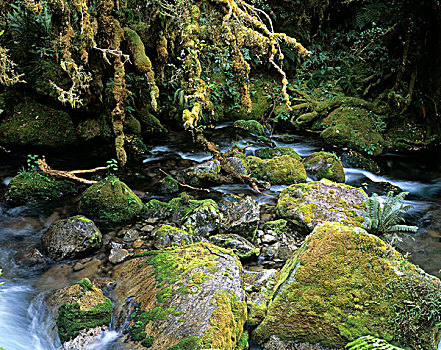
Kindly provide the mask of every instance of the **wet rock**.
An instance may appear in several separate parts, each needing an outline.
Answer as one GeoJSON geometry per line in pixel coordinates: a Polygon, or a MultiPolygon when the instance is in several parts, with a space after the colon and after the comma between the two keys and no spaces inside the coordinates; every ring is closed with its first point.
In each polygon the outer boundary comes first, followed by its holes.
{"type": "Polygon", "coordinates": [[[128,251],[125,249],[118,247],[114,247],[116,248],[112,248],[109,255],[109,261],[113,264],[115,265],[120,263],[122,262],[130,255],[128,251]]]}
{"type": "Polygon", "coordinates": [[[46,264],[46,260],[42,253],[36,248],[31,248],[25,250],[19,254],[18,259],[19,262],[24,264],[28,266],[44,265],[46,264]]]}
{"type": "Polygon", "coordinates": [[[125,242],[132,242],[137,239],[139,238],[139,233],[137,230],[129,228],[129,229],[123,231],[123,236],[122,240],[125,242]]]}
{"type": "Polygon", "coordinates": [[[248,173],[248,171],[246,163],[244,159],[243,158],[235,157],[227,157],[226,160],[229,165],[233,170],[235,174],[247,175],[248,173]]]}
{"type": "MultiPolygon", "coordinates": [[[[257,328],[254,334],[255,339],[261,344],[267,344],[272,336],[276,336],[283,342],[291,342],[315,344],[319,343],[324,347],[341,349],[349,342],[363,335],[372,335],[389,341],[393,339],[398,346],[426,349],[436,349],[439,339],[439,324],[427,320],[426,316],[435,312],[430,305],[441,302],[441,282],[407,261],[402,255],[375,236],[369,234],[361,228],[348,226],[334,222],[326,222],[317,226],[281,271],[265,319],[257,328]],[[407,330],[417,323],[419,327],[411,333],[407,330]]],[[[435,317],[441,317],[441,311],[437,309],[435,317]]]]}
{"type": "Polygon", "coordinates": [[[98,327],[80,330],[78,335],[73,339],[67,341],[63,343],[63,350],[86,350],[92,348],[94,345],[97,346],[99,345],[99,341],[103,332],[108,330],[108,326],[98,326],[98,327]]]}
{"type": "Polygon", "coordinates": [[[260,212],[258,204],[250,197],[249,196],[234,202],[223,201],[218,203],[223,218],[220,229],[221,233],[237,234],[252,242],[256,232],[260,218],[260,212]]]}
{"type": "Polygon", "coordinates": [[[298,160],[288,155],[285,155],[266,160],[263,160],[257,157],[249,156],[246,159],[251,175],[261,180],[268,181],[273,185],[287,185],[306,182],[306,172],[302,163],[298,160]]]}
{"type": "Polygon", "coordinates": [[[235,254],[240,258],[245,259],[253,257],[258,255],[259,251],[253,244],[244,238],[238,235],[234,234],[219,234],[210,237],[209,240],[214,244],[223,248],[232,249],[235,254]]]}
{"type": "Polygon", "coordinates": [[[195,236],[184,230],[168,225],[164,225],[154,232],[153,245],[155,249],[162,249],[174,246],[179,246],[198,242],[202,240],[202,237],[195,236]]]}
{"type": "Polygon", "coordinates": [[[211,200],[205,200],[203,203],[185,216],[182,221],[182,227],[190,233],[197,236],[206,237],[217,231],[222,221],[222,217],[217,204],[211,200]]]}
{"type": "Polygon", "coordinates": [[[103,330],[106,330],[111,321],[112,307],[112,303],[109,298],[104,297],[102,291],[96,287],[86,278],[71,286],[58,290],[48,298],[48,304],[54,310],[59,337],[62,343],[68,342],[64,348],[71,349],[86,350],[88,344],[94,341],[100,335],[103,330]],[[92,329],[90,333],[88,331],[92,329]]]}
{"type": "Polygon", "coordinates": [[[118,266],[115,270],[115,277],[119,280],[113,294],[116,303],[115,318],[118,327],[124,326],[129,341],[150,346],[155,350],[167,349],[173,346],[177,348],[201,348],[234,349],[243,332],[246,315],[245,295],[240,275],[242,269],[239,260],[228,251],[207,243],[199,243],[173,249],[168,249],[148,252],[148,255],[137,257],[118,266]]]}
{"type": "Polygon", "coordinates": [[[141,247],[143,247],[141,246],[145,243],[144,242],[142,239],[137,239],[133,242],[132,247],[132,248],[137,249],[141,247]]]}
{"type": "Polygon", "coordinates": [[[344,170],[342,164],[340,160],[335,154],[327,152],[315,152],[303,159],[303,163],[307,172],[309,173],[314,180],[328,179],[332,181],[336,182],[345,183],[345,175],[344,170]]]}
{"type": "Polygon", "coordinates": [[[221,183],[226,179],[220,174],[221,170],[221,166],[219,160],[209,160],[211,161],[204,162],[195,166],[185,170],[183,177],[186,183],[195,186],[203,187],[206,184],[217,183],[221,183]]]}
{"type": "Polygon", "coordinates": [[[121,182],[116,176],[112,175],[99,182],[90,186],[82,195],[80,205],[82,211],[94,218],[107,221],[118,222],[128,220],[132,218],[141,211],[143,206],[141,201],[126,184],[121,182]]]}
{"type": "Polygon", "coordinates": [[[34,202],[47,201],[63,197],[63,196],[75,193],[78,191],[77,185],[71,181],[56,178],[45,173],[34,171],[26,171],[20,173],[11,179],[8,185],[5,197],[10,202],[18,204],[24,204],[28,202],[34,202]]]}
{"type": "Polygon", "coordinates": [[[70,259],[78,258],[89,254],[99,249],[102,244],[102,236],[100,231],[92,221],[83,216],[80,215],[58,221],[51,225],[48,230],[43,233],[41,240],[43,248],[49,257],[55,260],[70,259]]]}
{"type": "Polygon", "coordinates": [[[334,221],[355,226],[361,226],[364,222],[361,211],[364,207],[365,200],[362,190],[347,185],[335,183],[323,178],[323,180],[304,184],[298,184],[292,185],[283,190],[280,194],[277,205],[277,212],[280,217],[289,221],[293,224],[295,229],[300,233],[306,234],[312,231],[317,224],[327,221],[334,221]]]}
{"type": "Polygon", "coordinates": [[[347,167],[364,169],[375,174],[380,174],[380,168],[377,163],[373,160],[364,156],[360,153],[352,150],[348,150],[350,151],[342,153],[341,158],[343,164],[347,167]]]}

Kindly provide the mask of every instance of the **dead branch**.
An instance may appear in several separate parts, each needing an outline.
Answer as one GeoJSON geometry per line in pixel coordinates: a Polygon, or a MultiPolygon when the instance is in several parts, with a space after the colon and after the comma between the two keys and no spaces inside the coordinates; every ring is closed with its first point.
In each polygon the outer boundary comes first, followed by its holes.
{"type": "Polygon", "coordinates": [[[158,170],[163,173],[163,174],[172,178],[177,181],[180,186],[189,188],[193,190],[203,191],[210,192],[212,192],[209,189],[199,188],[194,187],[180,182],[174,178],[172,176],[161,169],[158,170]]]}
{"type": "Polygon", "coordinates": [[[38,166],[40,170],[48,174],[58,177],[66,178],[87,184],[94,184],[98,181],[85,179],[77,176],[74,174],[83,173],[88,173],[95,172],[101,170],[107,170],[107,167],[99,167],[92,169],[67,171],[57,170],[50,168],[46,161],[45,157],[43,155],[43,159],[38,159],[38,166]]]}

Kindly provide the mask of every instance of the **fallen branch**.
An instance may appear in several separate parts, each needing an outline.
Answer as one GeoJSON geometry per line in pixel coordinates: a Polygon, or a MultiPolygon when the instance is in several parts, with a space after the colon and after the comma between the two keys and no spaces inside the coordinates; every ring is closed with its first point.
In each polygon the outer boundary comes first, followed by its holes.
{"type": "Polygon", "coordinates": [[[180,186],[189,188],[193,190],[204,191],[208,192],[210,193],[211,191],[209,189],[199,188],[194,187],[180,182],[174,178],[172,176],[161,169],[158,170],[163,173],[163,174],[172,178],[176,181],[177,181],[180,186]]]}
{"type": "Polygon", "coordinates": [[[93,184],[99,181],[85,179],[77,176],[74,174],[83,173],[88,173],[95,172],[101,170],[107,170],[107,167],[99,167],[92,169],[67,171],[57,170],[50,168],[46,161],[44,155],[43,158],[38,160],[38,166],[40,170],[53,176],[66,178],[87,184],[93,184]]]}

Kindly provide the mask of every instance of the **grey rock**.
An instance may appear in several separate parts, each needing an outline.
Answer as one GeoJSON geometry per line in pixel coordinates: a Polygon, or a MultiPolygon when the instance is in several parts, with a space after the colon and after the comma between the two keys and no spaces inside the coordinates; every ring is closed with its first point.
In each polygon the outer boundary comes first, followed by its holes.
{"type": "Polygon", "coordinates": [[[100,231],[92,221],[80,215],[58,221],[51,225],[48,230],[43,233],[41,240],[43,248],[49,257],[55,260],[69,259],[73,259],[85,256],[99,249],[102,244],[102,236],[100,231]]]}
{"type": "Polygon", "coordinates": [[[203,237],[207,237],[219,228],[222,220],[221,214],[217,205],[214,201],[210,200],[206,200],[199,206],[191,212],[184,217],[182,221],[182,227],[186,230],[191,234],[203,237]]]}
{"type": "Polygon", "coordinates": [[[116,264],[120,263],[126,259],[130,254],[129,253],[126,249],[120,248],[112,248],[109,255],[109,260],[111,263],[116,265],[116,264]]]}
{"type": "Polygon", "coordinates": [[[232,249],[237,256],[241,258],[247,258],[258,254],[259,250],[250,242],[244,238],[238,235],[234,234],[220,234],[209,237],[209,240],[214,244],[225,248],[232,249]]]}

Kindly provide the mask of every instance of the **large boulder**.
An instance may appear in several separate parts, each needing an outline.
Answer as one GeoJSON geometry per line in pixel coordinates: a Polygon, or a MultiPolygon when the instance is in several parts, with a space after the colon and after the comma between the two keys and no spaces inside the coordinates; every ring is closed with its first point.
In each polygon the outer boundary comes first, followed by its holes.
{"type": "Polygon", "coordinates": [[[93,221],[83,216],[79,215],[58,221],[52,224],[43,234],[41,240],[42,245],[48,256],[54,260],[73,259],[85,256],[99,249],[102,244],[102,234],[96,226],[93,221]]]}
{"type": "Polygon", "coordinates": [[[260,219],[260,212],[259,205],[251,197],[247,196],[248,197],[234,201],[221,201],[218,205],[223,217],[220,229],[221,233],[236,234],[241,236],[252,242],[256,233],[260,219]]]}
{"type": "Polygon", "coordinates": [[[27,101],[19,104],[15,107],[11,116],[0,123],[0,144],[11,144],[33,146],[43,146],[58,147],[70,145],[76,142],[76,135],[74,126],[69,116],[66,112],[54,109],[36,102],[27,101]]]}
{"type": "Polygon", "coordinates": [[[307,172],[311,174],[311,177],[315,180],[328,179],[335,182],[345,183],[345,175],[344,170],[342,164],[340,160],[335,154],[327,152],[321,151],[323,152],[316,152],[311,154],[304,159],[303,160],[303,164],[307,172]]]}
{"type": "Polygon", "coordinates": [[[118,266],[114,271],[118,282],[113,294],[116,302],[115,317],[118,327],[123,327],[127,332],[127,338],[137,344],[141,344],[154,350],[167,349],[204,349],[213,348],[234,350],[241,337],[246,317],[245,293],[242,288],[241,272],[242,268],[239,261],[232,252],[207,243],[199,243],[176,248],[148,252],[118,266]]]}
{"type": "Polygon", "coordinates": [[[141,211],[142,207],[143,207],[142,202],[136,194],[124,183],[115,176],[113,175],[107,177],[103,180],[90,186],[82,195],[80,205],[83,212],[95,219],[104,220],[108,220],[114,222],[118,222],[128,220],[132,218],[141,211]]]}
{"type": "Polygon", "coordinates": [[[308,233],[312,231],[317,224],[327,221],[334,221],[355,226],[361,226],[364,221],[361,211],[364,207],[365,198],[362,190],[347,185],[335,183],[325,179],[305,184],[298,184],[292,185],[283,190],[280,194],[277,205],[277,212],[280,217],[293,223],[298,230],[304,233],[308,233]]]}
{"type": "Polygon", "coordinates": [[[320,134],[321,138],[327,143],[331,145],[335,145],[341,147],[348,147],[363,153],[376,156],[383,152],[385,141],[381,134],[375,127],[381,123],[381,118],[370,111],[363,108],[353,107],[344,107],[336,109],[327,117],[321,121],[321,125],[326,127],[320,134]],[[373,122],[375,119],[376,123],[373,122]]]}
{"type": "Polygon", "coordinates": [[[49,297],[48,302],[49,306],[54,310],[59,337],[65,350],[84,350],[89,349],[91,344],[95,342],[100,334],[107,329],[110,324],[112,311],[113,306],[111,300],[103,296],[102,291],[96,287],[86,278],[71,286],[58,290],[49,297]]]}
{"type": "Polygon", "coordinates": [[[282,156],[264,160],[253,156],[248,156],[247,161],[250,173],[253,176],[260,180],[268,181],[273,185],[287,185],[306,182],[306,172],[302,163],[295,158],[288,155],[284,155],[282,156]]]}
{"type": "MultiPolygon", "coordinates": [[[[264,345],[264,349],[276,349],[267,345],[271,337],[277,337],[282,343],[301,343],[320,344],[325,347],[341,349],[350,341],[364,335],[372,335],[406,348],[435,350],[441,337],[441,281],[425,273],[380,239],[359,228],[347,226],[334,222],[326,222],[316,227],[312,234],[308,236],[303,245],[286,264],[281,271],[264,321],[259,325],[254,334],[259,343],[264,345]]],[[[278,346],[277,349],[292,349],[297,347],[278,346]]]]}
{"type": "Polygon", "coordinates": [[[29,202],[36,202],[52,200],[62,197],[66,195],[75,193],[78,189],[75,183],[71,181],[63,179],[59,179],[42,172],[32,171],[24,171],[12,178],[8,185],[7,191],[5,195],[6,199],[14,203],[23,204],[29,202]]]}

